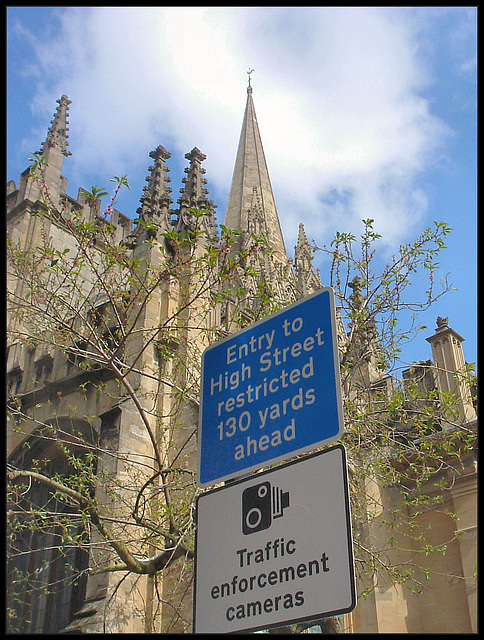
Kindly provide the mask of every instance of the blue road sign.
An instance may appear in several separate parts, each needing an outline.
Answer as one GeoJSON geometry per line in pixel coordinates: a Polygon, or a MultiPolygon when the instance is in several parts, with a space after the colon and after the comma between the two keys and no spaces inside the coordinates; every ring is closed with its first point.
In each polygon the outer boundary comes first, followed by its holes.
{"type": "Polygon", "coordinates": [[[205,487],[294,456],[340,439],[344,429],[334,296],[332,288],[324,288],[292,305],[207,348],[202,357],[202,399],[200,408],[198,449],[199,453],[198,481],[199,487],[205,487]]]}

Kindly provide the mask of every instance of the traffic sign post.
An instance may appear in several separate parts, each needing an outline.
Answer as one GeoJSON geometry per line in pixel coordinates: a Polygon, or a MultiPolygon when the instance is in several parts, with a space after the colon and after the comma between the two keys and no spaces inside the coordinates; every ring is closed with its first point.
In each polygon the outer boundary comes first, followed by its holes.
{"type": "Polygon", "coordinates": [[[259,630],[346,613],[356,607],[356,597],[345,447],[337,445],[330,448],[200,495],[197,501],[196,552],[194,612],[194,633],[226,633],[259,630]]]}
{"type": "Polygon", "coordinates": [[[202,356],[202,393],[199,423],[199,442],[198,485],[206,487],[313,449],[338,440],[343,432],[343,418],[334,297],[332,288],[322,288],[314,294],[207,348],[202,356]]]}

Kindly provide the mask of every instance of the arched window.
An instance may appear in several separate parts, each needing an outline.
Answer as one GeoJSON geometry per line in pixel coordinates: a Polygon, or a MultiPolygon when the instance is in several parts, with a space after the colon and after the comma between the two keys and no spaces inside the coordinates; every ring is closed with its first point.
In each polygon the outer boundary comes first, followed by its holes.
{"type": "MultiPolygon", "coordinates": [[[[89,540],[88,531],[75,502],[66,498],[45,483],[28,478],[22,478],[15,481],[10,488],[8,502],[7,586],[8,633],[57,633],[67,626],[84,602],[89,558],[86,547],[89,540]]],[[[47,427],[37,431],[11,456],[9,463],[14,469],[35,470],[52,480],[66,478],[80,473],[69,459],[70,454],[86,465],[92,464],[88,455],[90,448],[83,447],[81,443],[91,440],[89,425],[83,421],[66,418],[55,420],[55,429],[47,427]]]]}

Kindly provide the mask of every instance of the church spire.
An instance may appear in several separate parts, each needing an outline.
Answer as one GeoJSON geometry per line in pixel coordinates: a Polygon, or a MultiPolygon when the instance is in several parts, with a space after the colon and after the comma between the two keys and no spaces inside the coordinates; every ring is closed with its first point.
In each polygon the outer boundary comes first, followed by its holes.
{"type": "Polygon", "coordinates": [[[228,228],[246,233],[248,229],[254,195],[256,192],[267,229],[267,241],[271,250],[278,254],[284,261],[288,258],[275,202],[252,97],[252,89],[249,76],[249,85],[247,89],[247,99],[234,170],[224,225],[228,228]]]}
{"type": "Polygon", "coordinates": [[[302,296],[305,296],[319,289],[321,285],[319,269],[315,272],[313,268],[314,250],[309,244],[303,224],[300,223],[297,243],[294,256],[295,260],[295,270],[299,288],[302,296]]]}
{"type": "Polygon", "coordinates": [[[49,127],[46,139],[42,145],[41,152],[43,155],[47,155],[50,149],[58,149],[63,156],[67,157],[72,154],[68,150],[68,130],[69,106],[72,101],[64,94],[57,102],[58,106],[49,127]]]}
{"type": "MultiPolygon", "coordinates": [[[[44,168],[43,180],[48,189],[50,200],[57,206],[59,199],[65,192],[66,180],[62,175],[62,170],[64,158],[72,155],[68,149],[68,130],[69,106],[72,102],[65,94],[57,100],[58,106],[49,127],[46,138],[39,152],[43,159],[42,164],[44,168]]],[[[23,197],[35,200],[40,196],[40,186],[36,181],[25,177],[19,186],[23,197]]]]}
{"type": "Polygon", "coordinates": [[[180,191],[181,195],[178,201],[182,211],[188,208],[193,208],[210,209],[214,207],[213,202],[208,199],[208,191],[205,187],[207,181],[203,176],[207,171],[200,165],[207,157],[196,147],[184,156],[191,164],[184,170],[187,175],[182,181],[185,186],[180,191]]]}
{"type": "Polygon", "coordinates": [[[181,195],[178,200],[180,206],[179,223],[189,229],[194,222],[188,210],[195,208],[202,210],[208,210],[208,214],[204,216],[203,225],[209,239],[212,240],[216,237],[216,227],[214,211],[215,207],[214,203],[208,198],[208,191],[206,187],[207,181],[203,176],[207,171],[200,165],[207,157],[196,146],[189,153],[185,154],[185,158],[190,162],[189,166],[184,170],[187,175],[182,181],[184,185],[180,190],[181,195]]]}
{"type": "Polygon", "coordinates": [[[166,165],[166,160],[170,158],[171,154],[160,144],[156,149],[150,152],[150,157],[154,162],[149,168],[150,174],[146,179],[147,185],[143,189],[143,194],[140,199],[141,205],[137,211],[143,223],[150,222],[156,225],[159,232],[164,233],[171,227],[170,214],[170,204],[173,202],[170,196],[171,189],[168,185],[171,180],[167,175],[169,169],[166,165]]]}

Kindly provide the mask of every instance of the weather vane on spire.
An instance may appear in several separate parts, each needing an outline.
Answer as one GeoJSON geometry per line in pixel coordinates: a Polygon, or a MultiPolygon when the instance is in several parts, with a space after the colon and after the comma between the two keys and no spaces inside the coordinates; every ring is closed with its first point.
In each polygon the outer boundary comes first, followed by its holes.
{"type": "Polygon", "coordinates": [[[249,68],[248,72],[247,70],[248,78],[248,86],[251,87],[251,73],[255,70],[249,68]]]}

